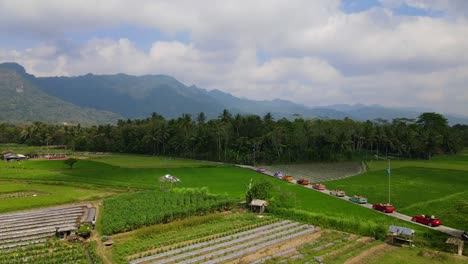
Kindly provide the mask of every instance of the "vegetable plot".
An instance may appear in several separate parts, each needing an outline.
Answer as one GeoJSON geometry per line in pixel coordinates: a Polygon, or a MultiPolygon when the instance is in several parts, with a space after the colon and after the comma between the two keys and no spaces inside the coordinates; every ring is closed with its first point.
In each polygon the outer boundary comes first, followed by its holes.
{"type": "Polygon", "coordinates": [[[202,191],[186,192],[181,193],[171,192],[148,191],[139,193],[121,195],[105,200],[103,208],[104,208],[101,219],[101,226],[103,234],[113,234],[127,231],[153,224],[170,222],[172,220],[194,215],[199,215],[218,210],[222,210],[235,204],[237,200],[228,197],[212,195],[202,191]]]}

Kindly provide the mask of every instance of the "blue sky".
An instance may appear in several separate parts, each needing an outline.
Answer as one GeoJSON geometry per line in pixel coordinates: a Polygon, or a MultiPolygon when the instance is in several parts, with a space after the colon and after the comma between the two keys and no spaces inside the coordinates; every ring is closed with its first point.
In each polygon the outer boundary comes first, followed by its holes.
{"type": "Polygon", "coordinates": [[[27,71],[38,76],[85,74],[89,72],[107,74],[122,72],[132,74],[169,74],[189,85],[193,84],[208,89],[219,89],[236,95],[254,99],[285,99],[311,106],[344,103],[380,104],[390,106],[432,107],[437,111],[468,114],[466,86],[468,82],[468,56],[465,50],[468,43],[468,0],[287,0],[228,0],[222,1],[202,0],[191,2],[180,0],[140,0],[137,5],[131,1],[109,0],[104,1],[0,0],[0,61],[15,61],[23,65],[27,71]]]}

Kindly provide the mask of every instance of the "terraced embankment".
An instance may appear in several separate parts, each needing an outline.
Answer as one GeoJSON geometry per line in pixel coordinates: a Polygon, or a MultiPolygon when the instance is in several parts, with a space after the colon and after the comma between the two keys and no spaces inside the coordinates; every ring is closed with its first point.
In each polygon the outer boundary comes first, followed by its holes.
{"type": "Polygon", "coordinates": [[[145,257],[130,261],[131,264],[150,263],[162,264],[167,263],[220,263],[239,258],[253,253],[267,247],[314,233],[317,230],[312,226],[286,220],[266,225],[249,230],[232,234],[211,240],[197,243],[145,257]]]}

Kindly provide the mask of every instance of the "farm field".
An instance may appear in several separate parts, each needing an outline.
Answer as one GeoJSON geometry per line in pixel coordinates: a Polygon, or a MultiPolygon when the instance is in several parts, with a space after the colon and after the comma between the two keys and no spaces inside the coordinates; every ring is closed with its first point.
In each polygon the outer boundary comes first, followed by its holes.
{"type": "MultiPolygon", "coordinates": [[[[359,223],[362,227],[363,234],[369,234],[376,226],[401,225],[407,225],[412,226],[412,224],[404,222],[347,202],[311,190],[303,187],[285,182],[253,171],[230,166],[219,166],[214,164],[209,167],[155,168],[123,168],[100,162],[98,158],[94,159],[90,158],[78,161],[73,169],[69,169],[62,161],[34,160],[22,162],[21,166],[8,163],[1,163],[0,178],[5,179],[39,182],[47,181],[51,182],[68,184],[84,184],[88,186],[111,188],[140,189],[159,189],[160,185],[158,180],[162,175],[171,174],[182,180],[178,187],[202,188],[207,186],[209,193],[226,195],[243,201],[246,187],[250,180],[257,181],[264,180],[273,184],[275,190],[286,198],[276,197],[277,202],[286,201],[288,207],[313,214],[318,219],[327,218],[339,223],[346,219],[348,231],[352,231],[356,226],[350,223],[359,223]]],[[[414,224],[414,228],[423,232],[430,232],[421,227],[414,224]]],[[[133,158],[133,155],[119,155],[119,159],[128,156],[133,158]]],[[[173,161],[169,160],[167,166],[173,166],[173,161]]],[[[326,221],[321,222],[326,225],[326,221]]]]}
{"type": "Polygon", "coordinates": [[[348,177],[361,173],[362,169],[360,164],[356,162],[319,163],[297,164],[287,164],[269,165],[261,166],[272,172],[281,172],[287,175],[291,175],[297,179],[303,178],[307,179],[313,183],[348,177]]]}
{"type": "Polygon", "coordinates": [[[128,168],[168,168],[201,167],[206,167],[221,166],[223,165],[212,162],[206,161],[198,161],[186,159],[166,157],[155,156],[133,155],[125,155],[113,154],[111,155],[91,155],[92,159],[102,163],[109,164],[115,166],[123,167],[128,168]]]}
{"type": "Polygon", "coordinates": [[[422,249],[414,248],[393,248],[389,250],[382,252],[373,252],[373,254],[369,254],[367,258],[360,260],[362,264],[387,264],[400,263],[423,264],[429,263],[446,264],[460,264],[468,262],[468,258],[464,256],[455,256],[452,254],[441,252],[435,252],[422,249]]]}
{"type": "Polygon", "coordinates": [[[52,238],[55,234],[57,228],[67,228],[76,224],[86,213],[86,208],[90,205],[82,204],[81,205],[63,206],[43,209],[0,214],[0,221],[2,224],[0,227],[0,263],[55,263],[59,262],[64,263],[88,263],[88,261],[81,243],[68,243],[52,238]]]}
{"type": "Polygon", "coordinates": [[[19,144],[0,144],[0,153],[8,150],[18,154],[22,154],[26,155],[32,153],[43,155],[48,154],[70,153],[72,153],[72,151],[61,148],[58,148],[54,146],[48,146],[50,147],[45,146],[39,147],[35,146],[31,146],[19,144]]]}
{"type": "MultiPolygon", "coordinates": [[[[418,167],[400,167],[392,170],[391,179],[391,202],[399,212],[410,215],[423,214],[435,215],[441,218],[444,225],[464,230],[468,230],[468,223],[466,220],[468,213],[468,192],[466,188],[468,185],[468,171],[462,170],[454,170],[418,167]]],[[[367,173],[353,177],[329,182],[327,184],[327,189],[341,189],[346,191],[348,195],[362,195],[367,197],[370,203],[384,202],[388,202],[388,176],[385,170],[373,170],[367,173]]]]}
{"type": "Polygon", "coordinates": [[[114,194],[114,192],[108,190],[92,188],[85,188],[63,185],[56,185],[24,182],[18,181],[0,181],[0,213],[48,206],[90,200],[94,200],[114,194]]]}

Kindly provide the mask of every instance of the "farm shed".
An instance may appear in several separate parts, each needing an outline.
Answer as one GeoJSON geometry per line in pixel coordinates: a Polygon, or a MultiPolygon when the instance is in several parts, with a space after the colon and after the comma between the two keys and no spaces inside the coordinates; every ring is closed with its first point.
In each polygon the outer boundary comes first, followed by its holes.
{"type": "Polygon", "coordinates": [[[389,235],[391,239],[392,244],[395,244],[396,240],[398,240],[404,242],[408,242],[410,246],[413,246],[415,230],[408,228],[397,226],[393,226],[392,224],[389,228],[389,235]]]}
{"type": "Polygon", "coordinates": [[[75,226],[65,226],[67,227],[56,228],[56,235],[58,238],[65,239],[69,236],[75,233],[77,229],[77,227],[75,226]]]}
{"type": "Polygon", "coordinates": [[[263,213],[265,209],[266,206],[268,206],[268,202],[264,200],[256,199],[253,200],[249,203],[251,204],[249,204],[252,211],[263,213]]]}

